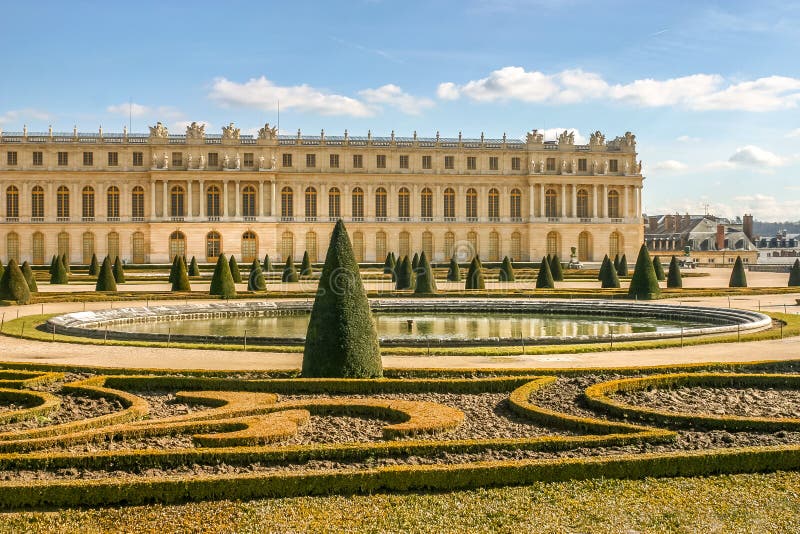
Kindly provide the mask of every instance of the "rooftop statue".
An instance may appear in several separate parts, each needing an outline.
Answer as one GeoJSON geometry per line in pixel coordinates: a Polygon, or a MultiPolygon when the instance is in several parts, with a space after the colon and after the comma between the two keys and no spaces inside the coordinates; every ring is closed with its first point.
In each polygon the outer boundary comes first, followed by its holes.
{"type": "Polygon", "coordinates": [[[536,129],[526,134],[526,142],[530,144],[542,144],[544,138],[543,134],[536,129]]]}
{"type": "Polygon", "coordinates": [[[598,130],[590,135],[590,146],[599,146],[605,144],[605,136],[598,130]]]}
{"type": "Polygon", "coordinates": [[[222,131],[222,139],[229,140],[238,140],[240,137],[240,129],[235,127],[234,128],[234,123],[230,123],[229,126],[223,126],[222,131]]]}
{"type": "Polygon", "coordinates": [[[574,132],[569,132],[566,130],[559,134],[558,141],[559,144],[572,145],[574,144],[574,132]]]}
{"type": "Polygon", "coordinates": [[[157,122],[156,126],[149,127],[150,133],[150,138],[164,138],[164,139],[168,138],[168,130],[161,122],[157,122]]]}
{"type": "Polygon", "coordinates": [[[259,139],[269,140],[277,138],[278,133],[277,132],[277,127],[270,127],[270,123],[266,123],[265,126],[259,129],[258,136],[259,139]]]}
{"type": "Polygon", "coordinates": [[[199,124],[193,121],[186,129],[186,139],[203,139],[205,136],[205,124],[199,124]]]}

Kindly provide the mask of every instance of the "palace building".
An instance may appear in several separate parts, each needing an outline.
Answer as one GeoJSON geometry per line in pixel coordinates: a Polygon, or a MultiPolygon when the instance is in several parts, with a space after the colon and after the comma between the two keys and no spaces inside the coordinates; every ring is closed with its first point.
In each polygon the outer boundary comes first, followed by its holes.
{"type": "Polygon", "coordinates": [[[433,261],[445,261],[455,254],[467,261],[476,251],[484,261],[497,261],[507,255],[517,261],[536,261],[549,252],[568,259],[574,246],[581,261],[600,261],[605,254],[625,253],[633,258],[644,238],[641,211],[642,174],[632,133],[609,140],[596,131],[587,145],[575,144],[574,135],[564,131],[557,141],[548,141],[535,129],[524,140],[477,138],[410,137],[336,136],[278,135],[276,128],[265,125],[256,136],[244,135],[232,123],[219,134],[206,134],[204,126],[194,123],[178,136],[158,122],[147,134],[92,132],[0,132],[0,258],[46,265],[53,254],[66,254],[74,264],[88,264],[92,255],[118,257],[129,263],[167,263],[177,254],[212,262],[220,253],[233,254],[244,263],[268,254],[277,261],[308,251],[312,261],[323,261],[334,222],[340,217],[346,222],[358,261],[383,262],[388,251],[403,255],[424,250],[433,261]]]}

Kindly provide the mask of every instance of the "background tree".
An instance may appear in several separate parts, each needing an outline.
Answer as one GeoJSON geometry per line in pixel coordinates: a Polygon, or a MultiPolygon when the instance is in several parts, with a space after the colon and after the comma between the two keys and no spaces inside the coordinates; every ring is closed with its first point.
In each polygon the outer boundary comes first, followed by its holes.
{"type": "Polygon", "coordinates": [[[232,278],[235,283],[242,283],[242,279],[240,270],[238,264],[237,260],[236,260],[234,255],[232,254],[229,260],[229,267],[231,272],[232,278]]]}
{"type": "Polygon", "coordinates": [[[470,290],[481,290],[485,289],[485,283],[482,269],[482,265],[478,256],[475,254],[470,264],[467,275],[465,285],[465,289],[470,290]]]}
{"type": "Polygon", "coordinates": [[[92,276],[96,276],[99,274],[99,270],[100,266],[97,257],[95,253],[93,253],[88,269],[88,274],[92,276]]]}
{"type": "Polygon", "coordinates": [[[302,259],[301,266],[300,275],[304,277],[313,277],[313,271],[308,252],[309,251],[305,251],[302,259]]]}
{"type": "Polygon", "coordinates": [[[505,256],[501,264],[499,272],[499,281],[504,282],[515,282],[515,276],[513,266],[508,256],[505,256]]]}
{"type": "Polygon", "coordinates": [[[743,263],[741,257],[737,256],[731,275],[729,283],[729,287],[747,287],[747,282],[746,275],[743,263]]]}
{"type": "Polygon", "coordinates": [[[113,271],[111,262],[108,256],[106,256],[101,266],[96,283],[96,291],[101,292],[113,292],[117,291],[117,286],[113,271]]]}
{"type": "Polygon", "coordinates": [[[173,277],[171,272],[172,280],[171,291],[178,292],[191,291],[191,287],[184,257],[176,255],[174,262],[175,272],[173,277]]]}
{"type": "Polygon", "coordinates": [[[628,298],[634,298],[638,300],[650,300],[660,298],[661,292],[653,264],[646,246],[643,243],[640,248],[633,274],[629,287],[628,294],[628,298]]]}
{"type": "Polygon", "coordinates": [[[605,255],[600,272],[601,288],[619,288],[620,286],[619,279],[617,273],[617,271],[608,255],[605,255]]]}
{"type": "Polygon", "coordinates": [[[554,281],[563,281],[564,279],[563,271],[561,263],[558,254],[554,254],[550,261],[550,268],[552,276],[554,281]]]}
{"type": "Polygon", "coordinates": [[[459,265],[454,256],[452,256],[450,260],[447,276],[447,280],[451,282],[461,282],[461,275],[459,265]]]}
{"type": "Polygon", "coordinates": [[[621,278],[629,275],[629,271],[627,261],[626,255],[623,253],[619,261],[618,274],[621,278]]]}
{"type": "Polygon", "coordinates": [[[21,269],[24,276],[28,284],[30,293],[34,293],[38,292],[38,286],[33,272],[29,263],[26,260],[22,265],[21,269]]]}
{"type": "Polygon", "coordinates": [[[419,262],[414,293],[417,294],[432,294],[437,292],[437,288],[434,275],[430,264],[424,251],[423,251],[420,257],[419,262]]]}
{"type": "Polygon", "coordinates": [[[194,255],[191,259],[188,271],[189,276],[194,277],[200,277],[201,275],[199,267],[195,257],[194,255]]]}
{"type": "Polygon", "coordinates": [[[68,283],[68,277],[66,269],[60,256],[55,256],[53,260],[53,266],[51,275],[50,280],[50,285],[63,285],[68,283]]]}
{"type": "Polygon", "coordinates": [[[665,273],[659,256],[655,256],[653,259],[653,265],[656,276],[658,281],[663,281],[667,278],[665,273]]]}
{"type": "Polygon", "coordinates": [[[223,298],[230,298],[236,296],[236,291],[235,286],[228,261],[224,254],[219,255],[212,277],[209,293],[211,295],[219,296],[223,298]]]}
{"type": "Polygon", "coordinates": [[[789,287],[795,287],[800,286],[800,259],[796,259],[793,265],[790,270],[790,274],[788,284],[789,287]]]}
{"type": "Polygon", "coordinates": [[[550,289],[554,288],[554,281],[550,267],[550,262],[548,262],[546,255],[541,261],[538,273],[535,287],[538,289],[548,288],[550,289]]]}
{"type": "Polygon", "coordinates": [[[298,282],[299,280],[298,274],[291,255],[290,254],[287,258],[282,275],[282,282],[298,282]]]}
{"type": "Polygon", "coordinates": [[[124,267],[118,255],[114,261],[113,268],[113,273],[115,280],[117,284],[125,284],[125,278],[124,267]]]}
{"type": "Polygon", "coordinates": [[[12,258],[9,261],[0,279],[0,299],[14,301],[21,305],[28,304],[31,296],[29,286],[16,260],[12,258]]]}
{"type": "Polygon", "coordinates": [[[256,259],[254,259],[251,265],[250,272],[248,278],[248,291],[262,291],[266,290],[266,282],[262,272],[260,262],[256,259]]]}
{"type": "Polygon", "coordinates": [[[272,269],[272,263],[270,258],[268,254],[266,254],[262,265],[262,273],[268,273],[273,270],[272,269]]]}
{"type": "Polygon", "coordinates": [[[682,288],[682,277],[679,262],[676,256],[672,255],[668,270],[667,281],[667,288],[682,288]]]}

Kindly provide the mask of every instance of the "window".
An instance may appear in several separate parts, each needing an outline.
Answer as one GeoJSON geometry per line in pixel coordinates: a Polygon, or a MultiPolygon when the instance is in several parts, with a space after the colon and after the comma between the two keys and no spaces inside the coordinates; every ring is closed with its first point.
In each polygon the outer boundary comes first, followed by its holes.
{"type": "Polygon", "coordinates": [[[207,233],[206,240],[206,256],[208,261],[212,261],[217,259],[220,255],[221,251],[221,238],[219,233],[215,231],[207,233]]]}
{"type": "Polygon", "coordinates": [[[387,237],[386,233],[382,231],[378,231],[376,234],[375,250],[376,252],[376,262],[383,258],[387,257],[387,237]]]}
{"type": "Polygon", "coordinates": [[[95,193],[93,188],[89,186],[83,188],[82,193],[82,218],[85,220],[93,220],[95,215],[95,193]]]}
{"type": "Polygon", "coordinates": [[[363,168],[363,155],[353,155],[353,168],[354,168],[358,169],[363,168]]]}
{"type": "Polygon", "coordinates": [[[488,201],[488,216],[491,221],[499,221],[499,192],[496,188],[492,188],[489,192],[488,201]]]}
{"type": "Polygon", "coordinates": [[[409,256],[411,247],[410,238],[410,234],[406,231],[401,231],[399,235],[399,244],[398,248],[400,257],[409,256]]]}
{"type": "Polygon", "coordinates": [[[407,220],[410,216],[410,193],[408,189],[404,187],[399,190],[398,197],[398,217],[402,220],[407,220]]]}
{"type": "Polygon", "coordinates": [[[577,193],[576,207],[577,209],[577,218],[589,218],[589,195],[586,189],[580,189],[577,193]]]}
{"type": "Polygon", "coordinates": [[[421,211],[421,217],[428,220],[432,219],[432,211],[433,197],[431,189],[426,187],[422,190],[420,199],[421,201],[420,209],[421,211]]]}
{"type": "Polygon", "coordinates": [[[353,233],[353,238],[352,243],[354,256],[357,263],[360,263],[364,262],[364,237],[363,232],[357,231],[353,233]]]}
{"type": "MultiPolygon", "coordinates": [[[[510,197],[510,216],[512,220],[517,221],[521,220],[521,190],[514,188],[516,189],[512,189],[510,197]]],[[[518,254],[516,257],[518,258],[518,254]]]]}
{"type": "Polygon", "coordinates": [[[610,234],[609,239],[609,257],[613,257],[623,252],[622,248],[623,248],[622,238],[620,234],[615,231],[610,234]]]}
{"type": "Polygon", "coordinates": [[[206,213],[208,218],[219,218],[221,213],[221,200],[220,189],[217,185],[212,185],[207,188],[206,195],[206,213]]]}
{"type": "Polygon", "coordinates": [[[355,187],[352,192],[352,219],[358,221],[363,220],[364,214],[364,194],[362,188],[358,187],[355,187]]]}
{"type": "Polygon", "coordinates": [[[132,157],[132,162],[133,166],[143,166],[143,152],[133,152],[132,157]]]}
{"type": "Polygon", "coordinates": [[[497,157],[489,157],[489,170],[499,170],[499,158],[497,157]]]}
{"type": "Polygon", "coordinates": [[[444,192],[443,200],[444,206],[443,205],[444,216],[445,220],[455,220],[455,193],[454,189],[450,188],[446,188],[444,192]]]}
{"type": "Polygon", "coordinates": [[[35,166],[42,166],[43,164],[43,152],[39,151],[34,151],[32,154],[32,164],[35,166]]]}
{"type": "Polygon", "coordinates": [[[380,187],[376,190],[375,197],[375,215],[378,220],[385,220],[387,216],[387,192],[385,188],[380,187]]]}
{"type": "Polygon", "coordinates": [[[142,186],[137,186],[132,190],[131,197],[131,215],[134,220],[144,220],[144,190],[142,186]]]}
{"type": "Polygon", "coordinates": [[[57,218],[62,219],[68,219],[70,215],[70,194],[69,189],[65,186],[60,186],[57,191],[57,218]]]}
{"type": "Polygon", "coordinates": [[[476,231],[470,231],[467,235],[467,240],[469,251],[472,257],[476,256],[479,252],[478,247],[478,237],[476,231]]]}
{"type": "Polygon", "coordinates": [[[251,231],[247,231],[242,235],[241,244],[242,262],[251,262],[256,259],[258,255],[257,246],[257,237],[255,233],[251,231]]]}
{"type": "Polygon", "coordinates": [[[400,155],[399,158],[399,167],[402,169],[409,169],[409,156],[407,155],[400,155]]]}
{"type": "Polygon", "coordinates": [[[467,219],[473,221],[477,220],[477,191],[473,188],[469,188],[466,193],[466,215],[467,219]]]}
{"type": "Polygon", "coordinates": [[[34,186],[31,193],[31,216],[33,219],[44,220],[44,189],[40,186],[34,186]]]}
{"type": "Polygon", "coordinates": [[[7,260],[9,261],[13,260],[19,263],[20,259],[19,240],[19,236],[14,232],[12,232],[7,235],[7,260]]]}
{"type": "Polygon", "coordinates": [[[610,160],[609,161],[609,171],[612,172],[618,172],[618,160],[616,159],[612,159],[610,160]]]}
{"type": "Polygon", "coordinates": [[[308,168],[312,168],[316,167],[316,155],[314,154],[306,154],[306,167],[308,168]]]}
{"type": "Polygon", "coordinates": [[[118,166],[118,152],[108,152],[108,166],[118,166]]]}
{"type": "Polygon", "coordinates": [[[554,218],[558,217],[558,195],[554,189],[547,189],[545,195],[545,217],[554,218]]]}
{"type": "Polygon", "coordinates": [[[140,264],[145,263],[145,250],[144,233],[136,231],[132,236],[132,262],[136,264],[140,264]]]}
{"type": "Polygon", "coordinates": [[[106,215],[108,219],[118,219],[120,216],[120,192],[118,186],[112,186],[107,189],[107,215],[106,215]]]}
{"type": "Polygon", "coordinates": [[[254,154],[252,153],[244,153],[243,158],[243,163],[244,167],[246,167],[250,168],[254,167],[254,154]]]}
{"type": "Polygon", "coordinates": [[[489,261],[499,261],[499,235],[496,231],[492,231],[489,235],[489,251],[488,255],[489,257],[489,261]]]}
{"type": "Polygon", "coordinates": [[[556,159],[554,158],[547,158],[546,161],[546,170],[549,171],[555,171],[556,169],[556,159]]]}
{"type": "Polygon", "coordinates": [[[39,265],[43,265],[45,260],[44,239],[44,235],[40,232],[35,232],[32,237],[32,259],[34,264],[39,265]]]}
{"type": "Polygon", "coordinates": [[[179,167],[183,165],[182,160],[182,153],[180,152],[172,152],[172,166],[175,167],[179,167]]]}
{"type": "Polygon", "coordinates": [[[66,256],[69,263],[71,257],[70,244],[70,238],[67,232],[62,231],[58,234],[57,239],[57,251],[59,256],[66,256]]]}
{"type": "Polygon", "coordinates": [[[521,158],[517,157],[512,157],[511,160],[511,169],[517,171],[521,170],[521,158]]]}
{"type": "Polygon", "coordinates": [[[445,156],[444,159],[444,165],[445,169],[454,169],[455,167],[455,157],[453,156],[445,156]]]}
{"type": "Polygon", "coordinates": [[[422,168],[425,169],[432,169],[432,156],[428,155],[423,155],[422,158],[422,168]]]}
{"type": "Polygon", "coordinates": [[[339,160],[340,162],[339,155],[337,154],[330,154],[329,158],[330,162],[330,167],[333,168],[339,168],[340,165],[339,160]]]}
{"type": "Polygon", "coordinates": [[[513,232],[511,236],[511,260],[521,260],[521,234],[518,232],[513,232]]]}
{"type": "Polygon", "coordinates": [[[170,261],[173,261],[176,256],[186,256],[186,243],[184,234],[180,232],[176,231],[171,234],[169,238],[169,251],[170,261]]]}
{"type": "Polygon", "coordinates": [[[282,219],[287,220],[291,220],[293,217],[293,190],[287,186],[282,188],[281,195],[281,215],[282,219]]]}
{"type": "Polygon", "coordinates": [[[256,189],[253,185],[248,185],[243,188],[241,193],[242,197],[242,217],[253,218],[256,216],[256,189]]]}
{"type": "Polygon", "coordinates": [[[467,170],[476,170],[477,168],[477,157],[473,156],[468,156],[467,159],[467,170]]]}
{"type": "Polygon", "coordinates": [[[422,235],[422,250],[425,255],[429,261],[433,261],[433,234],[429,231],[425,231],[422,235]]]}
{"type": "Polygon", "coordinates": [[[57,157],[57,161],[59,166],[67,166],[68,164],[68,152],[59,151],[57,157]]]}
{"type": "Polygon", "coordinates": [[[120,256],[119,237],[119,233],[111,231],[107,236],[107,250],[109,258],[116,258],[120,256]]]}
{"type": "Polygon", "coordinates": [[[585,158],[582,158],[578,159],[578,171],[583,171],[583,172],[587,171],[587,159],[585,158]]]}
{"type": "Polygon", "coordinates": [[[590,256],[590,237],[588,232],[584,231],[579,234],[578,239],[578,260],[582,262],[589,260],[590,256]]]}
{"type": "Polygon", "coordinates": [[[318,261],[317,242],[317,234],[313,231],[308,231],[305,236],[305,248],[309,256],[310,262],[314,263],[318,261]]]}
{"type": "Polygon", "coordinates": [[[8,151],[7,154],[7,164],[10,166],[16,166],[17,164],[18,156],[16,151],[8,151]]]}
{"type": "Polygon", "coordinates": [[[219,164],[219,157],[218,153],[214,152],[210,153],[208,153],[208,166],[211,167],[217,167],[219,164]]]}
{"type": "Polygon", "coordinates": [[[17,219],[19,216],[19,191],[17,187],[12,185],[7,188],[6,193],[6,219],[17,219]]]}
{"type": "Polygon", "coordinates": [[[93,164],[93,152],[83,152],[83,165],[86,166],[92,166],[93,164]]]}
{"type": "Polygon", "coordinates": [[[337,187],[332,187],[329,191],[328,198],[329,202],[328,211],[330,220],[335,220],[341,217],[340,200],[340,191],[337,187]]]}
{"type": "Polygon", "coordinates": [[[307,187],[305,191],[305,216],[307,220],[315,220],[317,216],[317,190],[313,187],[307,187]]]}
{"type": "Polygon", "coordinates": [[[619,196],[619,192],[615,190],[608,191],[608,218],[619,218],[620,216],[619,196]]]}
{"type": "Polygon", "coordinates": [[[444,254],[446,258],[452,258],[455,254],[455,236],[453,232],[447,231],[444,236],[444,254]]]}
{"type": "Polygon", "coordinates": [[[280,251],[282,260],[286,260],[289,256],[293,255],[294,248],[293,235],[290,231],[285,231],[281,237],[281,249],[280,251]]]}
{"type": "Polygon", "coordinates": [[[551,256],[559,254],[559,235],[556,231],[552,231],[547,234],[546,241],[546,253],[551,256]]]}
{"type": "Polygon", "coordinates": [[[282,153],[282,166],[285,167],[292,167],[292,154],[288,153],[284,153],[283,155],[282,153]]]}
{"type": "Polygon", "coordinates": [[[386,155],[385,155],[379,154],[381,155],[376,155],[376,167],[381,169],[385,169],[386,167],[386,155]]]}
{"type": "Polygon", "coordinates": [[[171,189],[170,198],[170,217],[185,217],[185,192],[182,186],[175,186],[171,189]]]}

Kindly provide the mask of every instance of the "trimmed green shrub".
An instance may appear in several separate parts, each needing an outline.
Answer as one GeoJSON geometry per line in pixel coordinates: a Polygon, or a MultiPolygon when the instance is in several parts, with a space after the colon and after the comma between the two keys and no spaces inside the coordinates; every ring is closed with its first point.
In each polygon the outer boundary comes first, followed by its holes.
{"type": "Polygon", "coordinates": [[[657,280],[659,281],[663,281],[666,279],[666,275],[664,272],[659,256],[655,256],[653,259],[653,265],[657,280]]]}
{"type": "Polygon", "coordinates": [[[616,269],[608,255],[605,255],[600,271],[601,288],[619,288],[620,285],[616,269]]]}
{"type": "Polygon", "coordinates": [[[110,259],[106,256],[101,266],[97,279],[95,291],[100,292],[117,292],[117,284],[113,272],[110,259]]]}
{"type": "Polygon", "coordinates": [[[392,253],[388,253],[385,260],[383,272],[386,274],[394,273],[395,267],[395,261],[392,253]]]}
{"type": "Polygon", "coordinates": [[[191,291],[191,288],[184,258],[181,256],[176,256],[173,265],[175,269],[174,278],[171,272],[172,281],[171,291],[175,292],[180,291],[191,291]]]}
{"type": "Polygon", "coordinates": [[[423,251],[419,259],[414,294],[432,294],[437,292],[437,288],[434,276],[430,264],[424,251],[423,251]]]}
{"type": "Polygon", "coordinates": [[[88,269],[88,274],[92,276],[98,276],[100,267],[96,254],[93,253],[88,269]]]}
{"type": "Polygon", "coordinates": [[[271,271],[273,269],[271,260],[268,254],[266,254],[262,265],[262,271],[263,273],[267,273],[271,271]]]}
{"type": "Polygon", "coordinates": [[[70,262],[68,258],[66,253],[64,253],[61,257],[62,264],[64,265],[65,271],[69,274],[71,273],[70,262]]]}
{"type": "Polygon", "coordinates": [[[234,255],[232,254],[229,260],[229,270],[230,268],[232,278],[235,283],[242,283],[242,279],[240,270],[237,262],[234,255]]]}
{"type": "Polygon", "coordinates": [[[419,257],[418,253],[414,253],[413,259],[411,264],[412,268],[412,271],[416,272],[417,269],[419,265],[419,257]]]}
{"type": "Polygon", "coordinates": [[[458,263],[453,255],[450,261],[447,276],[447,280],[453,282],[457,282],[461,281],[461,276],[460,269],[458,263]]]}
{"type": "Polygon", "coordinates": [[[558,254],[554,254],[551,259],[550,264],[550,268],[552,276],[554,281],[563,281],[564,279],[563,271],[561,263],[558,254]]]}
{"type": "Polygon", "coordinates": [[[19,304],[27,304],[30,300],[30,290],[27,282],[20,268],[13,257],[9,262],[0,278],[0,299],[15,301],[19,304]]]}
{"type": "Polygon", "coordinates": [[[291,255],[289,255],[286,260],[282,275],[282,282],[299,282],[299,277],[291,255]]]}
{"type": "Polygon", "coordinates": [[[219,296],[223,298],[229,298],[236,295],[236,291],[235,286],[228,261],[224,254],[220,254],[218,258],[212,278],[210,287],[209,294],[219,296]]]}
{"type": "Polygon", "coordinates": [[[189,265],[188,272],[189,276],[194,277],[200,277],[201,275],[199,267],[195,257],[194,255],[191,260],[189,265]]]}
{"type": "Polygon", "coordinates": [[[349,237],[343,222],[339,220],[334,228],[320,280],[307,331],[302,370],[302,377],[328,377],[369,378],[382,376],[382,364],[377,334],[369,304],[349,237]]]}
{"type": "MultiPolygon", "coordinates": [[[[56,263],[58,256],[54,255],[53,254],[48,272],[51,277],[57,272],[56,263]]],[[[0,266],[2,265],[0,261],[0,266]]]]}
{"type": "Polygon", "coordinates": [[[256,259],[254,259],[251,265],[250,272],[248,278],[248,291],[262,291],[266,290],[266,282],[262,272],[260,262],[256,259]]]}
{"type": "Polygon", "coordinates": [[[741,257],[737,256],[731,275],[729,283],[729,287],[747,287],[746,275],[741,257]]]}
{"type": "Polygon", "coordinates": [[[790,270],[788,285],[790,287],[795,287],[800,286],[800,259],[796,259],[793,265],[790,270]]]}
{"type": "Polygon", "coordinates": [[[404,256],[399,262],[399,264],[396,270],[396,290],[404,290],[413,289],[414,285],[413,272],[411,265],[411,262],[408,256],[404,256]]]}
{"type": "Polygon", "coordinates": [[[668,271],[667,280],[667,288],[682,288],[682,279],[679,262],[676,256],[673,255],[671,259],[668,271]]]}
{"type": "Polygon", "coordinates": [[[618,276],[623,277],[629,275],[628,262],[624,253],[619,260],[619,265],[617,270],[618,276]]]}
{"type": "Polygon", "coordinates": [[[113,268],[113,273],[115,280],[117,284],[121,284],[125,283],[125,277],[124,268],[122,263],[119,257],[117,256],[114,261],[113,268]]]}
{"type": "Polygon", "coordinates": [[[617,273],[619,273],[620,263],[620,257],[619,253],[617,253],[614,258],[613,263],[614,268],[617,273]]]}
{"type": "Polygon", "coordinates": [[[515,282],[515,276],[512,263],[506,255],[502,262],[499,273],[499,281],[504,282],[515,282]]]}
{"type": "Polygon", "coordinates": [[[0,277],[2,277],[5,272],[5,268],[3,266],[2,261],[0,261],[0,277]]]}
{"type": "Polygon", "coordinates": [[[63,285],[68,283],[68,277],[66,269],[60,256],[53,256],[53,265],[50,280],[50,285],[63,285]]]}
{"type": "Polygon", "coordinates": [[[28,284],[30,293],[34,293],[38,292],[38,286],[33,272],[29,264],[26,260],[22,265],[21,269],[24,276],[28,284]]]}
{"type": "Polygon", "coordinates": [[[173,284],[177,276],[179,268],[178,266],[180,262],[180,256],[176,255],[173,259],[169,274],[168,281],[171,284],[173,284]]]}
{"type": "Polygon", "coordinates": [[[540,265],[538,273],[535,287],[538,289],[548,288],[551,289],[555,287],[553,278],[552,273],[550,267],[550,262],[548,262],[547,257],[543,257],[540,265]]]}
{"type": "Polygon", "coordinates": [[[313,277],[313,271],[309,256],[308,251],[305,251],[302,259],[300,272],[300,276],[307,277],[313,277]]]}
{"type": "Polygon", "coordinates": [[[475,255],[470,264],[467,275],[465,285],[465,290],[481,290],[485,289],[485,283],[482,271],[482,265],[479,259],[479,256],[475,255]]]}
{"type": "Polygon", "coordinates": [[[632,278],[629,286],[628,297],[640,300],[650,300],[659,298],[661,293],[653,264],[646,246],[643,243],[640,248],[632,278]]]}

